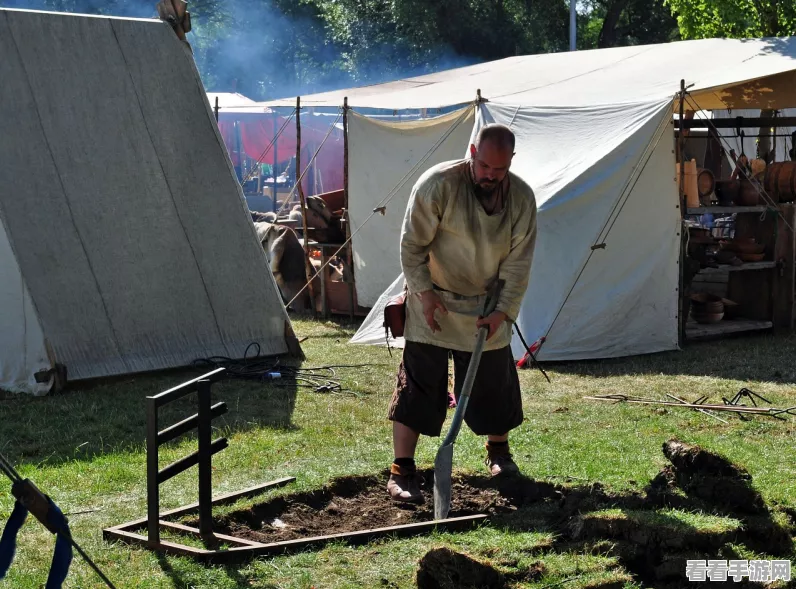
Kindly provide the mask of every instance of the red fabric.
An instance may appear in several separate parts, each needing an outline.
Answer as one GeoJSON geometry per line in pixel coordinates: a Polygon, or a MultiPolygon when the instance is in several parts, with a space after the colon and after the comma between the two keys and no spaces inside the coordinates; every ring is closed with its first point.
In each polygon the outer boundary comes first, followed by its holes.
{"type": "MultiPolygon", "coordinates": [[[[268,114],[261,118],[247,117],[239,120],[240,138],[240,146],[245,155],[256,161],[272,165],[274,160],[274,146],[279,166],[285,166],[296,154],[296,127],[295,118],[291,118],[279,136],[275,146],[271,144],[274,134],[274,119],[268,114]]],[[[329,135],[315,160],[321,183],[313,191],[313,169],[308,170],[302,181],[302,186],[306,195],[343,189],[343,135],[340,129],[334,128],[329,135]]],[[[329,127],[321,129],[319,125],[331,124],[334,119],[325,117],[320,121],[302,117],[302,144],[301,163],[303,171],[326,136],[329,127]]],[[[234,123],[232,119],[218,121],[218,126],[234,166],[239,165],[234,123]]],[[[276,120],[277,133],[285,124],[285,118],[279,116],[276,120]]]]}

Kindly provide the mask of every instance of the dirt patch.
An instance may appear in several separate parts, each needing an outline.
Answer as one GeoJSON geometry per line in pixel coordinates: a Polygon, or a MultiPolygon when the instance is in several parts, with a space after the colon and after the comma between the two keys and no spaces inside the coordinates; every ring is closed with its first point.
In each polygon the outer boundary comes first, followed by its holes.
{"type": "Polygon", "coordinates": [[[416,579],[418,589],[505,589],[507,585],[504,575],[491,566],[465,555],[446,548],[437,548],[430,551],[420,559],[416,579]]]}
{"type": "MultiPolygon", "coordinates": [[[[286,541],[294,539],[350,532],[429,521],[433,521],[433,471],[421,471],[425,503],[418,506],[391,501],[386,491],[387,473],[382,477],[369,476],[341,478],[315,492],[280,497],[247,510],[233,513],[217,522],[218,531],[265,543],[286,541]]],[[[506,513],[512,510],[511,499],[501,494],[498,488],[487,486],[482,478],[454,476],[452,487],[452,506],[449,518],[480,514],[506,513]]],[[[525,495],[536,495],[530,491],[525,495]]]]}

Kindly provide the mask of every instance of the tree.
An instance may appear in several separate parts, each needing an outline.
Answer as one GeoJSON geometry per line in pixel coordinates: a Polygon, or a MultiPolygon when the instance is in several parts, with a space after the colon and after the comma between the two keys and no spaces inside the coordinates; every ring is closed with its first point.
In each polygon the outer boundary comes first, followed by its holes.
{"type": "Polygon", "coordinates": [[[791,0],[665,0],[667,4],[676,15],[682,38],[690,39],[720,37],[744,38],[755,37],[772,37],[796,34],[796,4],[791,0]]]}
{"type": "Polygon", "coordinates": [[[677,22],[662,0],[593,0],[587,4],[588,11],[585,16],[585,22],[581,24],[581,40],[579,48],[605,48],[609,47],[668,42],[679,38],[677,22]]]}

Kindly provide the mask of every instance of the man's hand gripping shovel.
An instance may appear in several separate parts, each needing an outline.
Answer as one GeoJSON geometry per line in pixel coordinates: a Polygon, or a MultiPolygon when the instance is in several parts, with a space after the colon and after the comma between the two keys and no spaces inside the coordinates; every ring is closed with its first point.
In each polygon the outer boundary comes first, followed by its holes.
{"type": "MultiPolygon", "coordinates": [[[[475,348],[470,360],[458,403],[450,428],[439,449],[435,460],[434,481],[434,519],[447,519],[450,510],[451,498],[451,480],[454,443],[460,429],[467,407],[470,395],[488,333],[488,326],[483,326],[479,330],[475,348]]],[[[483,317],[488,317],[495,309],[505,281],[499,280],[493,286],[487,296],[484,306],[483,317]]]]}

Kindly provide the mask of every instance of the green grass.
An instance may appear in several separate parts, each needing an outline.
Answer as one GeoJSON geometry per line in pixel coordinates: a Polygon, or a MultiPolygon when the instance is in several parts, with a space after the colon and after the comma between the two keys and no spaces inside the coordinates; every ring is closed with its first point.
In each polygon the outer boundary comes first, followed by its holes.
{"type": "MultiPolygon", "coordinates": [[[[73,534],[120,588],[412,587],[418,560],[433,546],[448,546],[489,562],[506,573],[520,575],[536,562],[544,563],[545,575],[532,581],[516,581],[516,587],[542,587],[564,581],[566,589],[612,585],[639,587],[610,550],[603,553],[561,545],[550,516],[556,509],[545,503],[471,532],[385,540],[358,548],[338,544],[290,556],[257,560],[237,567],[204,567],[184,558],[160,557],[148,551],[103,542],[101,529],[145,514],[145,398],[196,376],[196,371],[178,371],[96,383],[77,383],[65,394],[42,398],[0,394],[0,450],[70,515],[73,534]]],[[[612,404],[583,400],[582,396],[614,393],[663,398],[667,392],[693,400],[704,393],[717,403],[745,386],[769,398],[774,406],[796,406],[796,339],[785,336],[759,336],[690,346],[684,351],[617,360],[549,365],[550,384],[536,371],[521,371],[525,421],[512,435],[512,448],[523,472],[533,479],[582,487],[598,481],[609,493],[641,491],[666,463],[660,446],[672,436],[720,453],[749,471],[755,488],[772,507],[796,509],[795,417],[783,422],[760,418],[745,422],[728,415],[726,425],[699,413],[673,408],[612,404]]],[[[214,422],[216,434],[229,437],[230,447],[214,457],[214,494],[224,493],[285,476],[296,476],[297,482],[263,497],[314,489],[341,475],[382,473],[392,458],[390,425],[385,416],[401,351],[390,357],[385,349],[347,344],[356,327],[297,319],[293,325],[307,357],[304,365],[369,364],[366,368],[338,369],[337,374],[347,392],[327,394],[241,381],[222,382],[213,387],[214,400],[224,400],[231,411],[214,422]]],[[[34,589],[45,583],[54,539],[31,519],[21,533],[17,557],[2,587],[34,589]]],[[[735,530],[738,522],[717,514],[671,510],[641,514],[626,511],[594,513],[590,516],[634,518],[637,525],[720,533],[735,530]]],[[[163,485],[161,506],[164,510],[196,500],[196,472],[192,469],[163,485]]],[[[483,441],[464,428],[456,445],[455,464],[462,471],[483,472],[483,441]]],[[[93,572],[76,557],[66,587],[79,588],[103,587],[93,572]]],[[[161,465],[196,449],[191,438],[161,449],[161,465]]],[[[418,450],[419,465],[431,467],[439,440],[422,438],[418,450]]],[[[13,508],[8,481],[0,481],[0,526],[13,508]]],[[[194,412],[189,402],[180,402],[164,411],[164,425],[194,412]]],[[[251,504],[251,500],[218,510],[219,514],[251,504]]],[[[776,520],[789,525],[780,511],[776,520]]],[[[752,552],[741,544],[735,551],[752,552]]]]}

